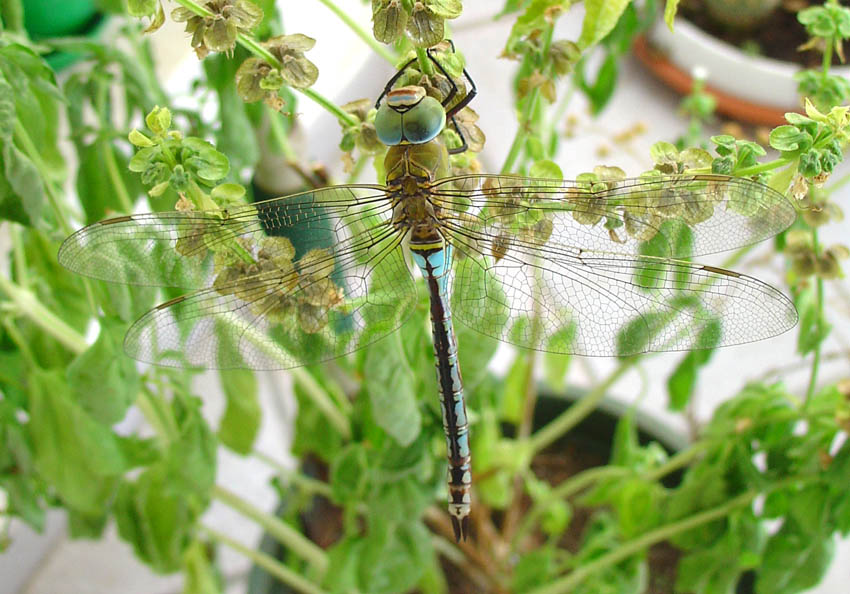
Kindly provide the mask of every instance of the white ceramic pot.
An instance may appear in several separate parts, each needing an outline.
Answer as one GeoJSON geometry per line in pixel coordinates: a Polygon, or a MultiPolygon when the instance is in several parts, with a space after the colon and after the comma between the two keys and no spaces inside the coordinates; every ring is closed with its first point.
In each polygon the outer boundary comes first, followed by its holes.
{"type": "MultiPolygon", "coordinates": [[[[801,107],[794,75],[802,69],[800,65],[745,53],[738,48],[714,37],[684,19],[676,18],[673,33],[662,20],[658,21],[648,33],[649,48],[637,45],[636,53],[659,77],[681,92],[688,92],[695,70],[704,73],[707,89],[718,98],[718,111],[734,118],[758,124],[773,125],[784,123],[783,113],[790,111],[800,111],[801,107]]],[[[848,77],[850,68],[842,67],[832,71],[848,77]]]]}

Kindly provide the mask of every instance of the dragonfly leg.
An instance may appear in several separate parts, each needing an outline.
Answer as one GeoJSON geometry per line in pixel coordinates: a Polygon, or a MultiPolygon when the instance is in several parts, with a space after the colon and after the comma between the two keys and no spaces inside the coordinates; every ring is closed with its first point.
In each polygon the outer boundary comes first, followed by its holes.
{"type": "Polygon", "coordinates": [[[454,116],[450,118],[456,132],[460,138],[462,142],[461,146],[448,149],[448,154],[458,154],[464,152],[468,149],[468,144],[459,126],[458,125],[454,116]]]}

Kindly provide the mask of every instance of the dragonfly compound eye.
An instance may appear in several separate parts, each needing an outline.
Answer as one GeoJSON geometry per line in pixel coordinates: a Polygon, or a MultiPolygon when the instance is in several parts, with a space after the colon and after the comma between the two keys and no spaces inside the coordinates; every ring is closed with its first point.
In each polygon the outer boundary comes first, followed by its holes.
{"type": "Polygon", "coordinates": [[[379,140],[386,145],[392,146],[404,143],[423,144],[433,140],[443,129],[446,117],[444,108],[436,99],[426,96],[423,88],[412,86],[396,89],[387,94],[387,100],[379,107],[375,120],[375,127],[379,140]]]}

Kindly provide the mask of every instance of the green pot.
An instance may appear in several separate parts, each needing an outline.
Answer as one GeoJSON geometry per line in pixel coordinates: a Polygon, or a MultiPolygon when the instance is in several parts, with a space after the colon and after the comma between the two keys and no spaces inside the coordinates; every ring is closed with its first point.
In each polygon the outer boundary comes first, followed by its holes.
{"type": "Polygon", "coordinates": [[[60,3],[53,0],[23,0],[25,26],[31,38],[35,40],[53,37],[67,36],[85,33],[91,24],[100,17],[94,0],[66,0],[60,3]]]}

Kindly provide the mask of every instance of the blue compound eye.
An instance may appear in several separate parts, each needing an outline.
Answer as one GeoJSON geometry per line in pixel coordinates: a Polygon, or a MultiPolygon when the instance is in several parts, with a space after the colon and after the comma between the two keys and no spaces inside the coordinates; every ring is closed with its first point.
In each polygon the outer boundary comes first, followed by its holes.
{"type": "Polygon", "coordinates": [[[402,114],[394,110],[388,103],[384,103],[378,109],[374,123],[378,138],[384,145],[393,146],[400,144],[402,141],[402,114]]]}
{"type": "Polygon", "coordinates": [[[445,111],[439,101],[432,97],[424,97],[417,105],[404,114],[402,122],[402,129],[404,137],[408,142],[415,144],[423,144],[435,138],[442,130],[445,124],[445,111]]]}

